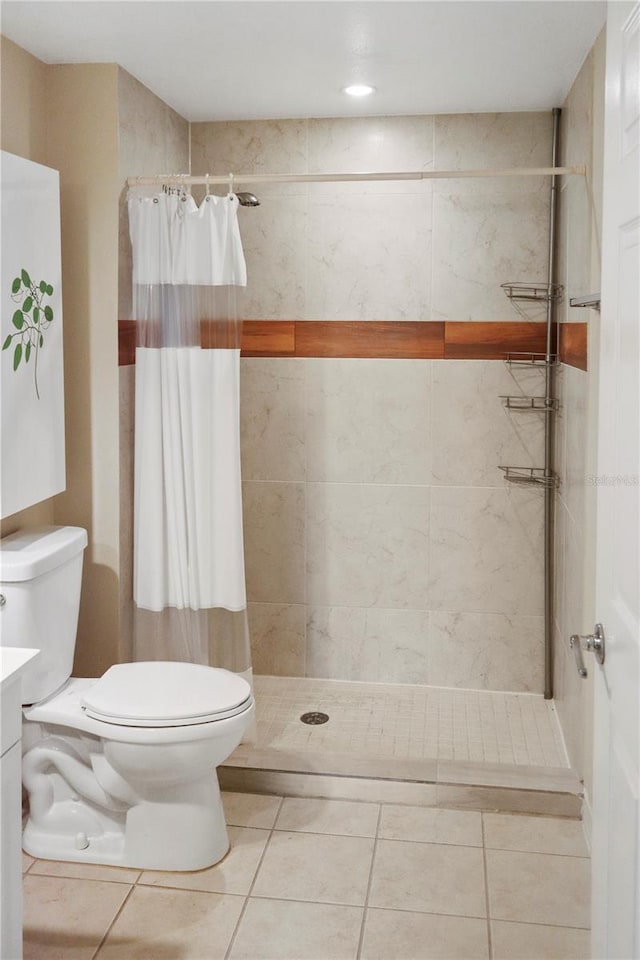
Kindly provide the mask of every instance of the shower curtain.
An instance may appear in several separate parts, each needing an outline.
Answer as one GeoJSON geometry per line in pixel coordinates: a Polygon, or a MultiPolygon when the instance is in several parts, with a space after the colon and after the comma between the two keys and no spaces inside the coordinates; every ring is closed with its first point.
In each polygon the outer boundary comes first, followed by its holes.
{"type": "Polygon", "coordinates": [[[134,550],[134,658],[138,660],[181,660],[223,667],[251,678],[250,648],[247,622],[243,548],[239,434],[239,368],[241,324],[236,318],[236,288],[246,285],[246,270],[237,221],[238,198],[206,196],[200,206],[185,192],[167,191],[153,195],[132,190],[128,202],[133,261],[133,310],[137,328],[135,409],[134,550]]]}

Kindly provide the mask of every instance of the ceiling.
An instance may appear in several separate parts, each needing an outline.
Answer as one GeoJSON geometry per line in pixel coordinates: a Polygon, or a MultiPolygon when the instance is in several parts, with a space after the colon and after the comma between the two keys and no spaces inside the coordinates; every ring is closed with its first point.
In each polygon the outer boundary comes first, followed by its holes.
{"type": "Polygon", "coordinates": [[[374,0],[286,0],[257,0],[196,0],[65,0],[3,0],[1,32],[46,63],[117,62],[190,121],[244,119],[542,110],[560,105],[605,20],[606,4],[595,0],[531,0],[517,3],[510,0],[374,0]],[[371,98],[353,100],[341,92],[342,86],[364,81],[377,87],[371,98]]]}

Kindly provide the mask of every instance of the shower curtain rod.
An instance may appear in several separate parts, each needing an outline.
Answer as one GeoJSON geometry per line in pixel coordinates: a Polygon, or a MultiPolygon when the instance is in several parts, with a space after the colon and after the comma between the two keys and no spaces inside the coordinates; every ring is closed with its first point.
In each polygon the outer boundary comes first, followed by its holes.
{"type": "Polygon", "coordinates": [[[236,182],[241,184],[347,182],[476,178],[575,175],[586,176],[586,168],[583,164],[565,167],[515,168],[475,170],[460,170],[438,171],[432,170],[416,171],[315,174],[252,174],[204,175],[172,174],[143,177],[128,177],[127,184],[131,187],[135,186],[168,184],[189,186],[194,185],[227,185],[232,187],[236,182]]]}

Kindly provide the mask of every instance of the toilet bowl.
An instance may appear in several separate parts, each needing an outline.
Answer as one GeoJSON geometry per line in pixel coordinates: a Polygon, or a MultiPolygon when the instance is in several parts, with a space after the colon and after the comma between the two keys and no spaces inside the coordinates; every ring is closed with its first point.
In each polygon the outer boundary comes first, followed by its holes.
{"type": "Polygon", "coordinates": [[[118,663],[97,679],[70,678],[79,600],[79,584],[86,533],[78,528],[46,528],[15,534],[0,541],[0,587],[5,600],[0,609],[3,645],[40,647],[38,670],[27,676],[23,689],[23,783],[29,795],[29,813],[23,836],[23,848],[34,857],[163,870],[198,870],[223,858],[229,846],[216,769],[239,744],[256,711],[250,685],[244,678],[225,670],[183,662],[118,663]]]}

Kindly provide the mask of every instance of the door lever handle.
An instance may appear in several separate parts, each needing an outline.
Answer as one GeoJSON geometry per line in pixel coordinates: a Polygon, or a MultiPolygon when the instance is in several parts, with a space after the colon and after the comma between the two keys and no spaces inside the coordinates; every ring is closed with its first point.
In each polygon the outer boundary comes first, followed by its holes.
{"type": "Polygon", "coordinates": [[[583,636],[575,634],[570,637],[570,646],[573,647],[578,673],[582,678],[587,678],[588,672],[584,664],[583,655],[582,651],[593,652],[599,664],[603,664],[605,656],[605,636],[602,624],[595,624],[594,633],[589,635],[583,636]]]}

